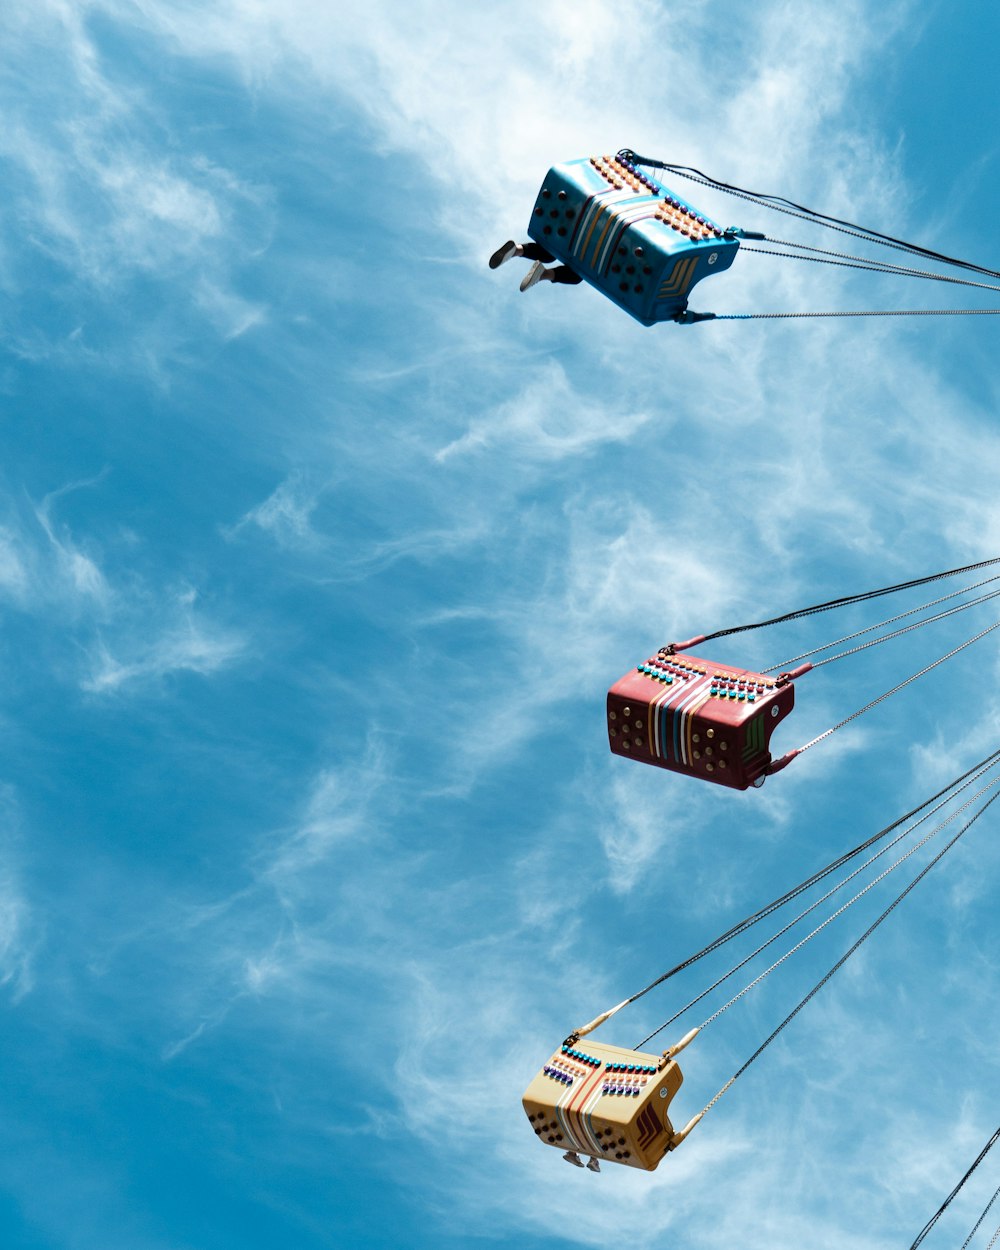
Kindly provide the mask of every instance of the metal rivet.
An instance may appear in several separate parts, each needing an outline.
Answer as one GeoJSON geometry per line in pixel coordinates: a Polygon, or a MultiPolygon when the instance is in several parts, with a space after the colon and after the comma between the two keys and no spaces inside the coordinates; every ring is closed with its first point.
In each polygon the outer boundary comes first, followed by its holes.
{"type": "Polygon", "coordinates": [[[706,736],[710,739],[714,738],[715,734],[714,728],[708,728],[706,732],[706,736]]]}
{"type": "Polygon", "coordinates": [[[693,758],[697,760],[701,758],[701,752],[696,749],[693,753],[693,758]]]}
{"type": "Polygon", "coordinates": [[[630,749],[631,744],[629,740],[623,738],[622,743],[622,747],[627,750],[630,749]]]}
{"type": "Polygon", "coordinates": [[[642,736],[636,736],[634,740],[636,745],[637,746],[641,746],[643,742],[642,736]]]}
{"type": "Polygon", "coordinates": [[[705,752],[706,757],[709,757],[713,755],[713,749],[710,747],[706,747],[705,752]]]}
{"type": "Polygon", "coordinates": [[[709,257],[707,263],[710,265],[714,265],[716,262],[718,257],[718,253],[713,252],[709,257]]]}
{"type": "Polygon", "coordinates": [[[700,742],[700,735],[696,734],[692,734],[692,740],[695,744],[700,742]]]}
{"type": "Polygon", "coordinates": [[[643,723],[642,719],[636,719],[635,724],[636,728],[640,729],[643,727],[643,723]]]}
{"type": "Polygon", "coordinates": [[[779,709],[777,705],[772,707],[771,714],[773,718],[779,716],[779,709]]]}
{"type": "Polygon", "coordinates": [[[617,731],[613,726],[609,730],[609,735],[612,739],[617,736],[617,731]]]}
{"type": "Polygon", "coordinates": [[[722,751],[728,750],[728,743],[724,741],[720,741],[719,746],[722,751]]]}
{"type": "Polygon", "coordinates": [[[617,719],[617,713],[614,711],[609,711],[609,719],[613,721],[617,719]]]}
{"type": "Polygon", "coordinates": [[[714,765],[710,762],[706,764],[706,768],[708,772],[714,771],[714,765]]]}
{"type": "Polygon", "coordinates": [[[631,714],[631,708],[627,705],[623,710],[623,714],[627,719],[631,714]]]}

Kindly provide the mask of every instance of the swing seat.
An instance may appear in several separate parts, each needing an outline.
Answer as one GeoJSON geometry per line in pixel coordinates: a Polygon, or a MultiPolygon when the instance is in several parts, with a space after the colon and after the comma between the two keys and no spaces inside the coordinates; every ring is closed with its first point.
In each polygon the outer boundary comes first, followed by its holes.
{"type": "Polygon", "coordinates": [[[575,1045],[564,1043],[533,1078],[521,1101],[538,1140],[556,1148],[653,1172],[677,1137],[667,1112],[684,1078],[677,1062],[664,1056],[625,1049],[586,1039],[575,1045]]]}
{"type": "Polygon", "coordinates": [[[604,156],[578,159],[554,166],[548,173],[537,198],[528,229],[529,236],[645,326],[678,319],[686,310],[689,292],[699,280],[729,268],[739,248],[739,241],[626,159],[604,156]]]}
{"type": "Polygon", "coordinates": [[[607,717],[609,740],[612,753],[739,790],[761,785],[771,768],[770,738],[775,727],[791,712],[794,704],[794,683],[690,655],[656,655],[621,678],[607,693],[607,717]]]}

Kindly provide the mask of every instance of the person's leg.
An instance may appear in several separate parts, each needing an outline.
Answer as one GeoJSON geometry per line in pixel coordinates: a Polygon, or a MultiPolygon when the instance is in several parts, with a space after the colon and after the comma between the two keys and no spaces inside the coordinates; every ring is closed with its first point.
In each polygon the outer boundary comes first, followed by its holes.
{"type": "Polygon", "coordinates": [[[515,257],[538,261],[551,262],[556,258],[542,246],[530,241],[520,245],[513,240],[509,240],[495,251],[489,260],[489,267],[494,270],[515,257]]]}
{"type": "Polygon", "coordinates": [[[520,245],[519,255],[527,259],[534,261],[540,261],[547,264],[553,262],[556,257],[541,245],[530,241],[520,245]]]}
{"type": "Polygon", "coordinates": [[[529,272],[522,281],[519,289],[524,292],[541,281],[547,280],[559,284],[574,285],[579,284],[582,280],[580,276],[567,266],[561,265],[547,270],[541,261],[536,261],[529,272]]]}

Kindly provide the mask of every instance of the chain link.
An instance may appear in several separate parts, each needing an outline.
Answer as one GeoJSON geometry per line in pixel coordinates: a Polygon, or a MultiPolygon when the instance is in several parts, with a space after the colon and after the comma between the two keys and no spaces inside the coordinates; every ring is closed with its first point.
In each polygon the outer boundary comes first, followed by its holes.
{"type": "MultiPolygon", "coordinates": [[[[974,774],[900,833],[882,848],[805,909],[747,956],[731,968],[711,985],[677,1011],[652,1033],[640,1041],[633,1049],[640,1050],[662,1031],[674,1023],[692,1007],[702,1000],[784,935],[803,919],[890,851],[949,803],[959,794],[980,779],[998,761],[994,759],[984,767],[974,770],[974,774]]],[[[964,806],[974,802],[990,787],[985,787],[964,806]]],[[[899,859],[893,868],[903,861],[899,859]]],[[[935,833],[944,827],[943,823],[935,833]]],[[[965,809],[961,808],[954,815],[965,809]]]]}
{"type": "Polygon", "coordinates": [[[701,1112],[701,1116],[705,1115],[746,1071],[818,992],[828,983],[836,973],[927,874],[955,844],[998,796],[994,794],[983,806],[925,866],[909,884],[851,946],[773,1031],[717,1093],[701,1112]]]}
{"type": "Polygon", "coordinates": [[[729,314],[715,314],[713,320],[739,320],[868,317],[917,316],[1000,315],[1000,309],[939,309],[937,310],[905,310],[800,312],[729,314]]]}
{"type": "Polygon", "coordinates": [[[741,243],[741,250],[777,256],[878,272],[894,275],[915,277],[992,291],[1000,291],[1000,285],[988,284],[893,264],[876,260],[814,247],[793,241],[778,240],[766,236],[765,241],[781,246],[817,253],[813,256],[797,256],[754,246],[747,243],[741,243]],[[838,256],[838,260],[825,259],[838,256]]]}
{"type": "MultiPolygon", "coordinates": [[[[812,665],[814,669],[861,652],[929,624],[951,616],[1000,596],[999,589],[899,629],[838,654],[817,661],[812,665]]],[[[763,673],[783,671],[798,661],[878,629],[964,593],[999,579],[991,578],[974,586],[958,591],[874,625],[867,627],[841,639],[761,670],[763,673]]]]}
{"type": "MultiPolygon", "coordinates": [[[[976,1222],[962,1246],[960,1250],[966,1250],[974,1236],[985,1219],[989,1211],[1000,1195],[1000,1188],[998,1188],[988,1203],[986,1207],[976,1222]]],[[[999,1129],[983,1153],[973,1166],[972,1171],[989,1148],[996,1140],[998,1135],[1000,1135],[999,1129]]],[[[995,1243],[996,1237],[995,1233],[993,1240],[995,1243]]],[[[963,1178],[963,1184],[965,1178],[963,1178]]]]}
{"type": "Polygon", "coordinates": [[[879,696],[846,718],[822,733],[798,749],[797,754],[802,753],[873,708],[909,684],[979,640],[1000,626],[1000,620],[981,632],[879,696]]]}

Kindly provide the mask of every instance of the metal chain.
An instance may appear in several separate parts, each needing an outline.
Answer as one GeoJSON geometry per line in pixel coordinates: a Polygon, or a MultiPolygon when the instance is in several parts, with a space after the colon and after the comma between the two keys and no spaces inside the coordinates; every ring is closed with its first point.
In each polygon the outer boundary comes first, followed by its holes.
{"type": "Polygon", "coordinates": [[[921,871],[881,914],[784,1019],[707,1104],[697,1119],[703,1117],[747,1070],[807,1004],[825,985],[914,888],[955,844],[998,796],[994,794],[984,805],[921,871]]]}
{"type": "Polygon", "coordinates": [[[809,210],[800,211],[802,206],[792,207],[788,201],[785,205],[775,202],[775,197],[764,197],[706,177],[678,166],[662,162],[645,160],[636,157],[636,163],[649,167],[667,170],[679,176],[754,204],[793,217],[875,244],[902,251],[911,255],[922,255],[946,264],[950,264],[994,277],[1000,277],[1000,272],[941,254],[929,249],[914,245],[850,223],[846,223],[809,210]]]}
{"type": "Polygon", "coordinates": [[[853,897],[843,904],[807,935],[801,939],[769,967],[761,973],[705,1020],[699,1027],[699,1031],[704,1030],[733,1005],[753,989],[830,924],[913,855],[986,793],[1000,783],[1000,778],[996,778],[969,799],[893,863],[879,874],[853,897]]]}
{"type": "MultiPolygon", "coordinates": [[[[1000,1196],[1000,1190],[999,1188],[986,1205],[986,1209],[973,1226],[973,1230],[961,1245],[961,1250],[968,1250],[970,1242],[979,1231],[979,1227],[989,1214],[990,1208],[1000,1196]]],[[[996,1232],[993,1236],[993,1241],[989,1241],[992,1246],[996,1240],[996,1232]]],[[[997,1132],[1000,1133],[1000,1128],[997,1132]]],[[[1000,1234],[1000,1229],[997,1230],[1000,1234]]]]}
{"type": "MultiPolygon", "coordinates": [[[[639,1042],[633,1049],[640,1050],[661,1032],[675,1022],[690,1009],[788,932],[803,919],[886,854],[949,803],[963,790],[972,785],[996,763],[995,759],[984,767],[974,770],[975,774],[895,837],[884,847],[864,862],[770,937],[750,954],[733,966],[706,989],[693,998],[650,1034],[639,1042]]],[[[985,787],[968,802],[973,802],[989,787],[985,787]]]]}
{"type": "Polygon", "coordinates": [[[844,644],[875,630],[895,623],[919,612],[936,606],[948,600],[970,592],[1000,579],[1000,574],[948,594],[903,612],[876,624],[868,626],[828,643],[799,654],[778,664],[770,666],[759,671],[764,672],[784,670],[811,656],[844,644]]]}
{"type": "Polygon", "coordinates": [[[864,317],[962,315],[1000,315],[1000,309],[940,309],[936,310],[891,310],[869,311],[805,312],[762,313],[742,314],[715,314],[711,319],[720,320],[787,319],[864,317]]]}
{"type": "Polygon", "coordinates": [[[1000,1237],[1000,1227],[998,1227],[986,1248],[986,1250],[992,1250],[992,1248],[1000,1237]]]}
{"type": "MultiPolygon", "coordinates": [[[[973,1226],[973,1230],[961,1245],[961,1250],[969,1250],[969,1244],[979,1230],[979,1226],[986,1218],[991,1207],[1000,1196],[1000,1190],[999,1188],[986,1205],[986,1209],[973,1226]]],[[[910,1250],[913,1250],[913,1246],[910,1246],[910,1250]]],[[[994,1241],[997,1239],[994,1234],[994,1241]]]]}
{"type": "MultiPolygon", "coordinates": [[[[1000,588],[989,593],[913,623],[835,655],[817,661],[812,665],[813,669],[851,656],[896,638],[927,625],[951,616],[1000,596],[1000,588]]],[[[841,640],[845,642],[890,624],[954,596],[951,595],[905,613],[878,624],[867,627],[841,640]]],[[[762,672],[783,671],[797,660],[841,644],[835,641],[793,659],[761,670],[762,672]]],[[[958,590],[955,595],[967,592],[958,590]]]]}
{"type": "MultiPolygon", "coordinates": [[[[942,1215],[992,1148],[1000,1138],[1000,1127],[991,1136],[976,1158],[956,1185],[943,1201],[941,1205],[914,1240],[909,1250],[916,1250],[936,1224],[942,1215]]],[[[1000,1192],[999,1188],[977,1221],[961,1249],[966,1250],[968,1246],[996,1198],[1000,1192]]]]}
{"type": "Polygon", "coordinates": [[[699,638],[700,643],[796,620],[827,611],[914,588],[965,573],[973,572],[1000,564],[1000,556],[874,590],[841,597],[764,620],[718,630],[699,638]]]}
{"type": "Polygon", "coordinates": [[[982,283],[893,264],[872,259],[814,247],[793,241],[779,240],[766,236],[764,241],[781,246],[817,253],[813,256],[797,256],[754,246],[747,243],[741,243],[741,250],[789,258],[885,273],[891,275],[910,276],[992,291],[1000,291],[1000,285],[982,283]],[[837,256],[838,260],[826,259],[837,256]]]}
{"type": "Polygon", "coordinates": [[[785,893],[731,927],[696,953],[686,958],[625,1000],[621,1007],[633,1003],[657,987],[744,933],[860,855],[931,806],[937,803],[936,811],[953,797],[974,782],[1000,760],[1000,749],[997,749],[919,804],[866,840],[838,857],[785,893]]]}
{"type": "Polygon", "coordinates": [[[800,754],[859,717],[909,684],[979,640],[1000,626],[1000,620],[981,632],[876,698],[798,749],[797,754],[800,754]]]}
{"type": "MultiPolygon", "coordinates": [[[[797,211],[781,205],[772,203],[746,192],[726,187],[725,192],[758,206],[773,210],[803,220],[870,243],[875,243],[911,254],[919,254],[919,249],[915,249],[903,243],[894,242],[866,233],[863,228],[852,229],[819,219],[814,215],[797,211]]],[[[716,189],[720,189],[714,182],[671,167],[671,172],[695,182],[716,189]]]]}
{"type": "MultiPolygon", "coordinates": [[[[912,276],[953,283],[990,290],[1000,290],[1000,286],[970,282],[932,273],[925,273],[899,266],[858,258],[838,260],[830,259],[826,256],[801,256],[768,248],[757,247],[747,243],[742,243],[740,250],[760,254],[825,264],[836,267],[847,267],[859,270],[898,276],[912,276]]],[[[806,246],[789,243],[784,246],[806,246]]],[[[836,252],[829,255],[841,255],[836,252]]]]}

